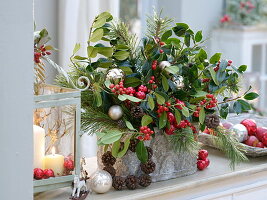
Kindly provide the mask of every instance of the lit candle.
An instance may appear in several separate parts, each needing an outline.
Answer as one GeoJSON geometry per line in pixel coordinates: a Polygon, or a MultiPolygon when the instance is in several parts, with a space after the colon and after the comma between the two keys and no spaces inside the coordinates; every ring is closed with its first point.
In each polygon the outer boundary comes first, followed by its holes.
{"type": "Polygon", "coordinates": [[[52,147],[52,154],[50,155],[46,155],[44,159],[44,163],[45,167],[43,168],[48,169],[52,169],[54,172],[55,176],[61,176],[63,174],[64,170],[64,157],[63,155],[55,154],[55,147],[52,147]]]}
{"type": "Polygon", "coordinates": [[[33,125],[33,133],[34,151],[34,158],[33,163],[34,168],[39,168],[43,169],[43,161],[45,153],[45,130],[39,126],[33,125]]]}

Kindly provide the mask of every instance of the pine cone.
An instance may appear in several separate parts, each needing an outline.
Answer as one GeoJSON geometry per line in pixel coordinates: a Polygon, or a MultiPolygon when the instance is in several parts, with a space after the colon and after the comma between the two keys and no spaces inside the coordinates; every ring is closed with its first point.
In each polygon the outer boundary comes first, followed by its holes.
{"type": "Polygon", "coordinates": [[[151,147],[146,147],[147,149],[148,155],[148,159],[151,159],[153,155],[153,151],[151,147]]]}
{"type": "Polygon", "coordinates": [[[136,147],[139,141],[136,139],[131,139],[130,142],[129,148],[132,152],[136,152],[136,147]]]}
{"type": "Polygon", "coordinates": [[[112,184],[113,188],[117,190],[122,190],[125,184],[125,179],[124,178],[119,176],[115,176],[113,179],[112,184]]]}
{"type": "Polygon", "coordinates": [[[155,171],[156,165],[152,160],[149,160],[145,163],[141,163],[140,165],[141,169],[145,174],[149,174],[155,171]]]}
{"type": "Polygon", "coordinates": [[[106,166],[102,169],[106,171],[113,177],[116,175],[116,171],[114,167],[112,166],[106,166]]]}
{"type": "Polygon", "coordinates": [[[128,175],[125,181],[126,185],[127,188],[131,190],[133,190],[137,188],[138,180],[138,178],[136,176],[132,175],[128,175]]]}
{"type": "Polygon", "coordinates": [[[137,106],[133,107],[131,109],[131,115],[135,118],[139,118],[143,116],[144,114],[144,112],[142,108],[143,107],[137,106]]]}
{"type": "Polygon", "coordinates": [[[220,123],[220,120],[218,115],[214,114],[208,114],[207,116],[206,114],[205,123],[205,124],[207,127],[208,128],[214,129],[218,127],[220,123]]]}
{"type": "Polygon", "coordinates": [[[108,151],[102,155],[102,163],[106,166],[113,166],[115,164],[116,160],[116,158],[111,155],[113,154],[109,151],[108,151]]]}
{"type": "Polygon", "coordinates": [[[142,174],[139,178],[139,185],[143,187],[146,187],[150,185],[152,181],[151,178],[151,176],[146,174],[142,174]]]}
{"type": "Polygon", "coordinates": [[[118,123],[118,127],[122,129],[125,128],[126,128],[126,124],[124,120],[120,120],[116,123],[118,123]]]}

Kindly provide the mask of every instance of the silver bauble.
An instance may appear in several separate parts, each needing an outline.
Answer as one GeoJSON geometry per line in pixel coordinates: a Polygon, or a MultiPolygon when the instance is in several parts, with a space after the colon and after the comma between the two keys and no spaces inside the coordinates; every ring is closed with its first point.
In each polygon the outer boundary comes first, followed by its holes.
{"type": "Polygon", "coordinates": [[[240,142],[244,142],[243,141],[247,140],[248,136],[248,132],[246,127],[244,125],[240,124],[237,124],[235,125],[228,130],[231,130],[234,137],[238,139],[237,140],[240,142]]]}
{"type": "Polygon", "coordinates": [[[122,70],[117,68],[112,68],[114,69],[109,70],[106,76],[106,79],[109,80],[113,80],[113,81],[122,79],[124,76],[124,74],[122,70]]]}
{"type": "Polygon", "coordinates": [[[183,89],[184,87],[184,78],[182,76],[178,76],[174,78],[173,77],[173,82],[175,85],[177,89],[183,89]]]}
{"type": "Polygon", "coordinates": [[[162,69],[162,70],[166,67],[171,66],[171,64],[167,61],[161,61],[159,64],[160,69],[162,69]]]}
{"type": "Polygon", "coordinates": [[[103,170],[99,170],[92,174],[92,175],[89,180],[89,188],[95,192],[98,193],[105,193],[109,191],[112,185],[112,179],[111,175],[107,172],[103,170]]]}
{"type": "Polygon", "coordinates": [[[122,117],[123,113],[122,109],[121,107],[117,105],[114,105],[110,107],[108,113],[109,117],[113,120],[118,120],[122,117]]]}

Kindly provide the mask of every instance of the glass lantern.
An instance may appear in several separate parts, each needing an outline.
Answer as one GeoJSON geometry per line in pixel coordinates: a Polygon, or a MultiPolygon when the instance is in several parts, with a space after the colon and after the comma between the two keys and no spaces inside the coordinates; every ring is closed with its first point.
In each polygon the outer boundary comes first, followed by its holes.
{"type": "Polygon", "coordinates": [[[64,88],[52,85],[42,85],[38,87],[37,94],[34,98],[34,109],[33,114],[34,118],[33,129],[34,151],[33,165],[34,171],[34,192],[40,192],[63,187],[71,186],[75,174],[80,175],[80,157],[79,152],[80,130],[80,114],[81,102],[80,97],[81,95],[79,90],[64,88]]]}

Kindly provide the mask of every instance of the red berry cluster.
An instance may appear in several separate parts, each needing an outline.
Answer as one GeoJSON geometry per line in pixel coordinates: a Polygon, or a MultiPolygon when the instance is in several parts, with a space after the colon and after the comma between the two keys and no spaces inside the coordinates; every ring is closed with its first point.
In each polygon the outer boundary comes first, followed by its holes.
{"type": "MultiPolygon", "coordinates": [[[[219,60],[215,68],[214,69],[215,73],[216,72],[220,69],[219,64],[220,66],[220,62],[219,60]]],[[[228,66],[231,66],[232,64],[232,60],[228,60],[228,66]]]]}
{"type": "Polygon", "coordinates": [[[161,114],[161,113],[166,112],[167,112],[171,109],[168,108],[172,105],[171,104],[170,102],[165,102],[165,105],[159,105],[158,103],[158,107],[157,114],[158,112],[160,118],[161,114]]]}
{"type": "Polygon", "coordinates": [[[124,85],[123,81],[120,81],[119,84],[113,85],[115,84],[110,84],[109,87],[111,89],[111,93],[112,92],[118,95],[123,94],[127,94],[131,96],[134,96],[135,92],[136,92],[134,88],[132,87],[125,88],[124,85]]]}
{"type": "Polygon", "coordinates": [[[210,80],[209,78],[204,78],[206,79],[202,79],[202,83],[206,83],[211,81],[210,80]]]}
{"type": "Polygon", "coordinates": [[[40,168],[35,168],[33,173],[34,179],[38,180],[42,179],[46,179],[51,177],[55,177],[54,172],[52,169],[47,169],[43,170],[40,168]]]}
{"type": "Polygon", "coordinates": [[[165,131],[165,133],[168,135],[173,135],[175,130],[178,129],[180,129],[190,127],[195,134],[197,131],[195,127],[187,120],[182,120],[178,125],[172,113],[168,115],[167,114],[168,118],[169,123],[170,121],[170,126],[168,129],[166,126],[165,131]]]}
{"type": "Polygon", "coordinates": [[[152,88],[155,89],[157,88],[157,85],[155,83],[155,77],[153,76],[151,76],[149,82],[148,80],[148,84],[152,84],[152,88]]]}
{"type": "Polygon", "coordinates": [[[40,63],[41,61],[40,60],[41,56],[49,55],[52,53],[48,51],[46,51],[46,50],[44,46],[45,45],[42,45],[39,50],[38,52],[34,52],[34,59],[35,63],[40,63]]]}
{"type": "Polygon", "coordinates": [[[194,117],[199,117],[199,113],[201,109],[201,107],[197,106],[196,110],[193,114],[194,117]]]}
{"type": "Polygon", "coordinates": [[[156,70],[158,62],[156,61],[158,60],[154,60],[153,62],[152,60],[152,68],[151,66],[152,70],[156,70]]]}
{"type": "Polygon", "coordinates": [[[201,150],[199,150],[198,155],[197,163],[197,167],[199,170],[203,170],[209,166],[210,162],[208,158],[207,159],[208,155],[208,151],[203,149],[201,150]]]}
{"type": "Polygon", "coordinates": [[[175,104],[176,102],[175,107],[178,108],[180,110],[182,110],[185,105],[186,104],[182,101],[178,99],[175,99],[175,104]]]}
{"type": "Polygon", "coordinates": [[[145,134],[143,135],[138,136],[137,140],[138,139],[141,140],[149,140],[151,139],[151,135],[154,134],[154,130],[153,132],[149,127],[145,126],[141,126],[140,129],[140,131],[138,132],[145,134]]]}

